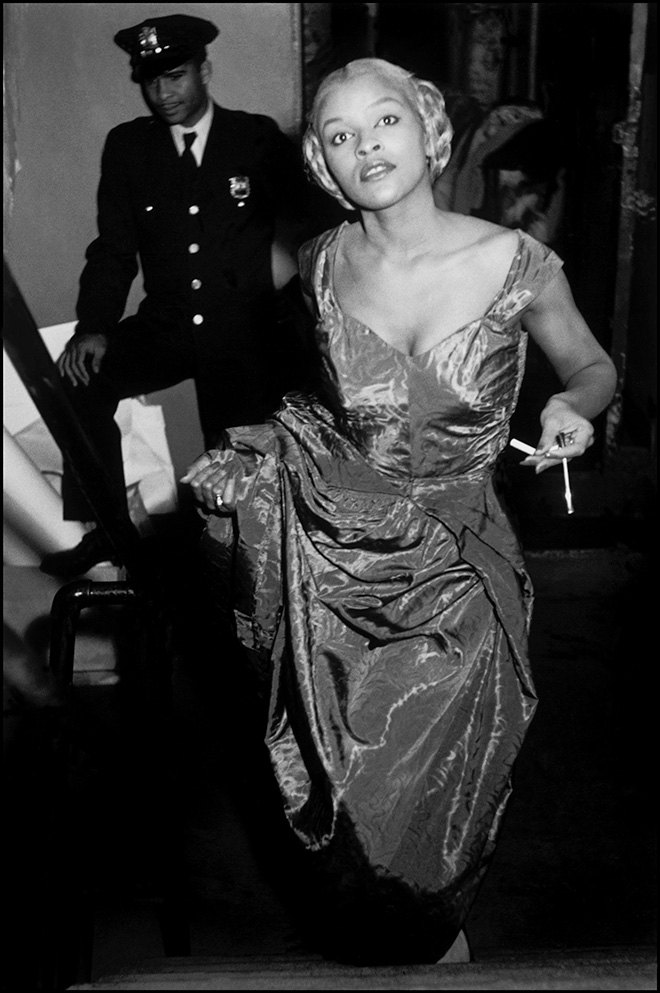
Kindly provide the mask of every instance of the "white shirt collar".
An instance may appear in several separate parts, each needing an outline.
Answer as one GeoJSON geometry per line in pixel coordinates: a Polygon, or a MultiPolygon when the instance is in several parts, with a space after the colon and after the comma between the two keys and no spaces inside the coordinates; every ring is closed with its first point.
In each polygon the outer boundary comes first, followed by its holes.
{"type": "Polygon", "coordinates": [[[186,127],[176,124],[171,126],[170,130],[179,156],[183,153],[185,147],[183,135],[187,133],[196,132],[197,137],[191,147],[198,165],[200,165],[202,160],[213,117],[213,101],[209,99],[208,107],[200,120],[192,127],[186,127]]]}

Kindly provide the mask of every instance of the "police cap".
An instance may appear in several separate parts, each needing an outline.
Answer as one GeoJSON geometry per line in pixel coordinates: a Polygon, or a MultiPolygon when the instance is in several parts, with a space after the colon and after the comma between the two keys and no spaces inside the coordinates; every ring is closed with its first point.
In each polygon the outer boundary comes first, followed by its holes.
{"type": "Polygon", "coordinates": [[[121,30],[114,37],[115,43],[129,54],[133,80],[138,82],[158,76],[192,59],[217,37],[219,31],[211,22],[197,17],[177,14],[150,18],[133,27],[121,30]]]}

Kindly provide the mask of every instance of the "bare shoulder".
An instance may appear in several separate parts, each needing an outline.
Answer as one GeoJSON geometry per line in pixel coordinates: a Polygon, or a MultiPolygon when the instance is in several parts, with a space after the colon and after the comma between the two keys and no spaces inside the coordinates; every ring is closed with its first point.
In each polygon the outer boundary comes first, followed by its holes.
{"type": "Polygon", "coordinates": [[[470,217],[464,214],[458,214],[446,212],[442,215],[448,243],[452,245],[457,251],[474,249],[476,251],[483,249],[506,252],[510,248],[515,248],[518,244],[518,232],[484,220],[480,217],[470,217]]]}
{"type": "Polygon", "coordinates": [[[516,255],[520,242],[520,237],[517,231],[502,227],[477,217],[467,217],[462,214],[444,213],[442,217],[443,229],[443,254],[456,260],[457,264],[466,270],[471,279],[488,286],[491,291],[503,283],[516,255]]]}
{"type": "Polygon", "coordinates": [[[448,252],[465,253],[473,262],[498,266],[511,261],[517,250],[519,242],[519,232],[479,218],[446,211],[443,215],[444,239],[448,252]]]}

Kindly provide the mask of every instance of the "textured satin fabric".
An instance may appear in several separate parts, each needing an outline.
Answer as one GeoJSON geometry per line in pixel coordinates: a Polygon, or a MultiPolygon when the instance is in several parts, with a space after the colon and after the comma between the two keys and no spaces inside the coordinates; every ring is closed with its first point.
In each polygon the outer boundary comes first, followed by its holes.
{"type": "Polygon", "coordinates": [[[464,922],[490,858],[510,790],[510,772],[537,703],[525,650],[532,598],[519,547],[491,486],[496,459],[505,446],[524,368],[525,338],[519,313],[553,278],[562,264],[552,252],[523,233],[504,285],[484,316],[455,331],[420,356],[408,357],[340,309],[333,289],[333,263],[345,224],[304,247],[300,269],[318,308],[317,338],[335,394],[328,406],[301,395],[289,395],[278,413],[266,426],[231,429],[221,459],[240,484],[236,520],[210,515],[203,542],[219,573],[232,567],[232,595],[238,636],[272,688],[266,741],[289,823],[325,880],[326,928],[351,958],[367,961],[433,961],[443,954],[464,922]]]}

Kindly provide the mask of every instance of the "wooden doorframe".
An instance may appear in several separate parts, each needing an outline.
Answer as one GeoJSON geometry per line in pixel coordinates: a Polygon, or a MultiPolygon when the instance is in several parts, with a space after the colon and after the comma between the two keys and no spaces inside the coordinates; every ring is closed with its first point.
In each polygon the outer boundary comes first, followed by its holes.
{"type": "Polygon", "coordinates": [[[642,83],[645,63],[649,14],[649,3],[634,3],[631,29],[628,84],[628,110],[626,118],[615,126],[612,140],[622,148],[622,163],[618,233],[617,266],[612,328],[611,356],[617,368],[617,383],[615,395],[607,411],[604,460],[610,464],[617,455],[624,409],[623,395],[626,383],[626,370],[629,342],[631,293],[635,260],[635,235],[639,219],[655,212],[655,201],[639,185],[639,140],[644,108],[642,83]]]}

